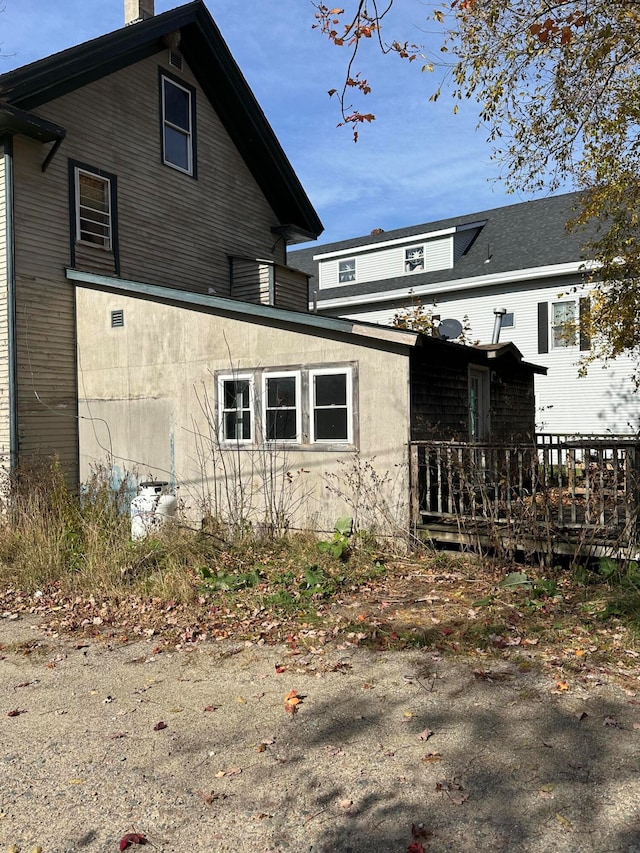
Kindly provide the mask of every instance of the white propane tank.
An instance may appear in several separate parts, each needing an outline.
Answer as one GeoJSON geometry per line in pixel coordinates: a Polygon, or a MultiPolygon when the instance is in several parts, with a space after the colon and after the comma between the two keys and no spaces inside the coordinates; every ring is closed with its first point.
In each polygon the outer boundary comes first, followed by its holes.
{"type": "Polygon", "coordinates": [[[131,502],[131,539],[136,540],[143,539],[160,526],[168,519],[174,517],[177,507],[177,499],[174,495],[163,493],[169,484],[164,481],[149,481],[140,483],[139,493],[131,502]]]}

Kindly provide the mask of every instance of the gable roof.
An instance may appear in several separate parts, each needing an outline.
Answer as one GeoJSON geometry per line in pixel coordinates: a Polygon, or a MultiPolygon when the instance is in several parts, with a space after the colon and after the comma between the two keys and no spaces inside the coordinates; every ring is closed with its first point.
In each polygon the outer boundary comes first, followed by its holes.
{"type": "Polygon", "coordinates": [[[370,293],[414,290],[422,285],[436,284],[487,277],[497,277],[519,271],[554,266],[560,271],[566,266],[566,274],[575,272],[586,259],[582,248],[589,238],[589,232],[581,230],[567,231],[566,223],[576,212],[580,193],[570,193],[519,203],[393,230],[292,251],[289,255],[289,264],[315,277],[310,284],[311,291],[317,289],[317,257],[330,253],[345,252],[356,249],[371,251],[382,243],[444,232],[448,232],[460,241],[465,234],[475,234],[457,257],[452,268],[401,276],[378,281],[324,288],[318,294],[322,301],[335,297],[345,298],[370,293]]]}
{"type": "MultiPolygon", "coordinates": [[[[323,231],[323,226],[257,101],[202,0],[194,0],[185,5],[89,41],[16,69],[0,76],[0,92],[5,103],[24,111],[32,111],[41,105],[168,48],[166,37],[180,30],[180,50],[207,97],[279,219],[291,243],[314,239],[323,231]]],[[[1,129],[7,132],[24,132],[9,116],[0,114],[1,129]]],[[[33,117],[36,126],[39,118],[33,117]]]]}

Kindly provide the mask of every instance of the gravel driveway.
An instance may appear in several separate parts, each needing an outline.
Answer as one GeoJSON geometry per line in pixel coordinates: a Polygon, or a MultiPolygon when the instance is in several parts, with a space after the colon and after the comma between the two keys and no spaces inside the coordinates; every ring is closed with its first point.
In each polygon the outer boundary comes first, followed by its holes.
{"type": "Polygon", "coordinates": [[[355,853],[433,852],[628,853],[640,850],[640,690],[626,689],[591,675],[568,685],[524,661],[451,661],[429,651],[371,652],[353,647],[325,647],[294,655],[289,648],[213,641],[171,652],[156,650],[154,638],[132,644],[47,636],[35,618],[0,619],[0,845],[3,851],[116,851],[125,833],[141,833],[158,853],[192,851],[355,853]]]}

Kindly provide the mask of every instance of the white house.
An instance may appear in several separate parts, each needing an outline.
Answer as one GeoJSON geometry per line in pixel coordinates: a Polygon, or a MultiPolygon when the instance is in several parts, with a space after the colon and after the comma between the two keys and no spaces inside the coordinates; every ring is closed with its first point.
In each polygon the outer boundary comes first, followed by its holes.
{"type": "MultiPolygon", "coordinates": [[[[570,337],[566,335],[567,320],[578,319],[589,306],[589,285],[583,248],[588,236],[583,232],[568,232],[565,225],[574,212],[577,194],[567,194],[385,232],[377,228],[371,235],[289,252],[289,264],[310,274],[310,303],[313,309],[328,315],[391,324],[396,313],[418,304],[433,314],[436,323],[450,318],[470,328],[467,339],[487,344],[493,339],[496,322],[495,310],[505,310],[501,317],[500,342],[512,341],[528,360],[547,367],[547,375],[536,377],[537,427],[539,431],[592,434],[637,432],[640,428],[640,402],[631,379],[631,359],[621,358],[609,366],[595,361],[584,376],[579,375],[580,361],[592,344],[580,330],[570,337]]],[[[456,335],[456,324],[449,324],[449,334],[456,335]]]]}

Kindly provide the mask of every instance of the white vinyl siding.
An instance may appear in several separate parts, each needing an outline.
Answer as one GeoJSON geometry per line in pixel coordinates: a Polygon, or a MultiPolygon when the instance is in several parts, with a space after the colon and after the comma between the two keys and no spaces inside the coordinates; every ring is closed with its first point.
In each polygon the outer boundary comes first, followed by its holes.
{"type": "MultiPolygon", "coordinates": [[[[447,235],[418,244],[408,240],[405,245],[387,247],[375,250],[375,248],[357,255],[357,282],[362,283],[383,280],[423,272],[430,272],[453,268],[453,236],[447,235]],[[414,253],[419,250],[422,255],[422,267],[415,266],[411,270],[407,252],[414,253]]],[[[356,279],[344,279],[345,263],[354,263],[354,258],[328,258],[319,262],[319,288],[323,289],[349,283],[356,279]]]]}

